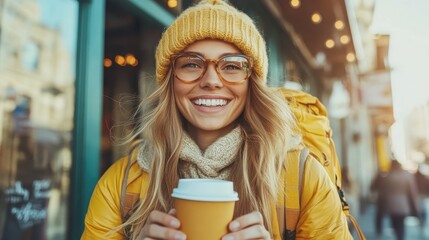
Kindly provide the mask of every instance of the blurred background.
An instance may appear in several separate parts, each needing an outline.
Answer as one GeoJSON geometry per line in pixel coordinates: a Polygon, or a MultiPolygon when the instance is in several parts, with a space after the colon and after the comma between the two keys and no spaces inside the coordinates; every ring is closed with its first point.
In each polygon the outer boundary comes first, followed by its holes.
{"type": "MultiPolygon", "coordinates": [[[[127,147],[116,143],[115,139],[128,134],[135,124],[129,122],[139,102],[156,88],[154,52],[163,30],[187,7],[199,1],[190,0],[0,0],[0,240],[21,239],[79,239],[83,228],[83,221],[93,188],[100,176],[115,160],[127,154],[127,147]]],[[[427,73],[429,50],[429,0],[230,0],[229,2],[252,17],[267,41],[270,65],[268,84],[274,87],[285,87],[304,90],[318,97],[328,109],[336,150],[343,168],[344,188],[353,213],[369,239],[394,239],[394,232],[387,216],[381,218],[381,232],[376,229],[376,219],[379,195],[374,185],[375,178],[388,174],[392,159],[397,159],[408,173],[424,181],[418,185],[421,213],[405,217],[406,239],[429,239],[429,225],[423,214],[428,208],[429,185],[425,182],[429,177],[429,78],[427,73]]]]}

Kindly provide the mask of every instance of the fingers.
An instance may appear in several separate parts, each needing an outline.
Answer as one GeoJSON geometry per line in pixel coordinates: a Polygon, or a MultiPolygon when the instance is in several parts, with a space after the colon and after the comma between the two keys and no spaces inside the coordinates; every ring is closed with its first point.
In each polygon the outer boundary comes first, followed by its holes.
{"type": "Polygon", "coordinates": [[[263,225],[263,218],[260,212],[255,212],[257,211],[250,213],[239,217],[233,221],[229,224],[229,229],[232,231],[237,231],[241,229],[243,229],[256,224],[263,225]]]}
{"type": "Polygon", "coordinates": [[[230,233],[226,235],[221,239],[224,240],[236,240],[255,239],[262,239],[267,240],[271,239],[270,236],[269,232],[267,231],[263,225],[253,225],[253,226],[243,229],[239,231],[230,233]]]}
{"type": "Polygon", "coordinates": [[[263,218],[260,212],[253,212],[242,216],[236,219],[229,224],[229,228],[231,232],[223,237],[222,240],[227,240],[248,239],[270,239],[270,234],[265,228],[263,222],[263,218]]]}
{"type": "Polygon", "coordinates": [[[177,230],[169,228],[155,224],[151,224],[150,226],[149,224],[147,231],[147,235],[151,237],[151,238],[160,239],[168,239],[181,240],[185,240],[186,238],[185,234],[177,230]]]}
{"type": "Polygon", "coordinates": [[[172,228],[177,229],[180,227],[180,223],[178,219],[176,218],[171,214],[169,213],[174,213],[174,211],[170,210],[168,214],[166,214],[163,212],[155,210],[156,211],[152,211],[149,216],[147,222],[147,224],[151,224],[155,223],[161,225],[172,228]]]}
{"type": "Polygon", "coordinates": [[[141,238],[150,240],[153,239],[178,239],[176,240],[186,239],[186,235],[182,232],[177,229],[180,227],[180,222],[175,216],[175,210],[173,209],[166,213],[160,211],[156,211],[151,212],[145,225],[142,230],[141,234],[141,238]]]}
{"type": "Polygon", "coordinates": [[[176,209],[172,208],[174,209],[170,209],[168,213],[169,215],[176,216],[176,209]]]}

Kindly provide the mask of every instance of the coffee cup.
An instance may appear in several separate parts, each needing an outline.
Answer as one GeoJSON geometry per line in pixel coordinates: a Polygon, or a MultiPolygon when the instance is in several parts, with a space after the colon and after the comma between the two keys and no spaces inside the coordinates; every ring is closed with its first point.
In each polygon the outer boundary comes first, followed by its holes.
{"type": "Polygon", "coordinates": [[[228,224],[232,221],[234,211],[235,203],[238,199],[238,194],[233,189],[233,182],[229,181],[212,179],[179,179],[178,187],[174,189],[172,195],[175,199],[176,216],[181,222],[180,230],[186,234],[188,240],[218,240],[228,232],[228,224]]]}

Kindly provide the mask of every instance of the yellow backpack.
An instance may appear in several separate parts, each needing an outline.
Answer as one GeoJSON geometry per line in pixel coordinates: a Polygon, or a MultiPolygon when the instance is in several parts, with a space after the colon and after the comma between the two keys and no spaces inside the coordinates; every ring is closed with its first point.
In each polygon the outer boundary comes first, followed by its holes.
{"type": "Polygon", "coordinates": [[[350,215],[349,207],[341,187],[341,167],[335,150],[335,146],[332,137],[332,132],[327,114],[325,106],[315,97],[302,91],[283,88],[276,89],[284,96],[296,118],[299,127],[301,131],[303,142],[306,147],[298,154],[301,156],[288,156],[286,163],[287,168],[291,169],[285,177],[285,183],[288,190],[285,202],[285,214],[286,228],[283,232],[286,239],[294,239],[295,230],[300,210],[300,198],[299,190],[301,187],[303,167],[308,154],[311,154],[316,160],[320,162],[328,174],[331,180],[337,188],[340,199],[342,203],[343,211],[355,228],[360,240],[365,238],[357,222],[354,217],[350,215]]]}

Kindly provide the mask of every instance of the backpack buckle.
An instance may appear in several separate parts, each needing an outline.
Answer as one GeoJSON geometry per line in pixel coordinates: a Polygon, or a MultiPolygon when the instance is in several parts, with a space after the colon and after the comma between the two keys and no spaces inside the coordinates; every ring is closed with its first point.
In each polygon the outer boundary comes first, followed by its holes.
{"type": "Polygon", "coordinates": [[[294,229],[293,231],[289,230],[286,229],[283,234],[283,235],[282,239],[285,240],[295,240],[296,238],[296,232],[294,229]]]}

